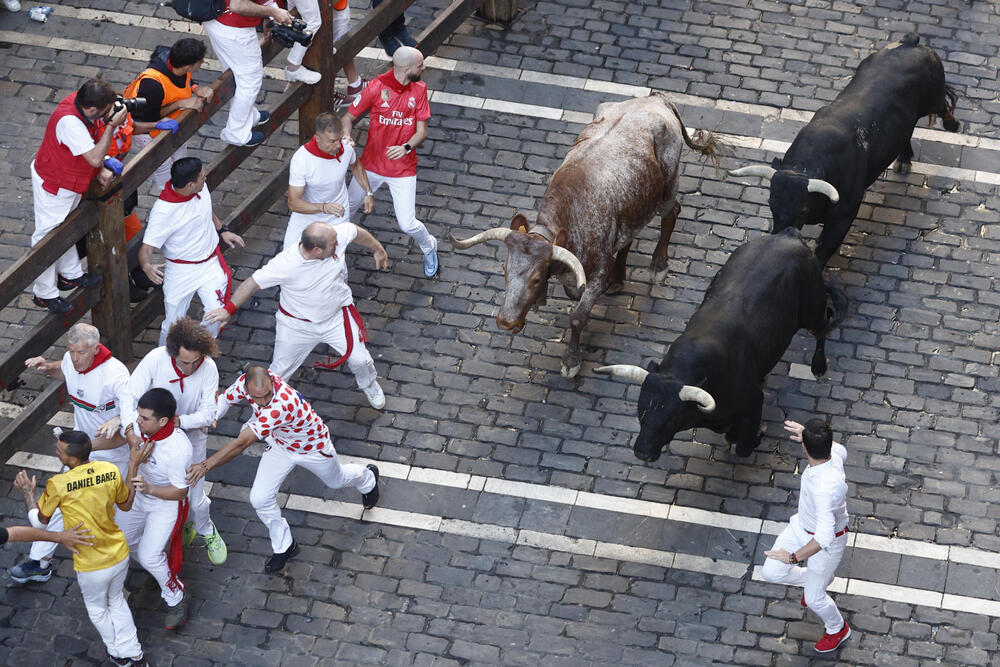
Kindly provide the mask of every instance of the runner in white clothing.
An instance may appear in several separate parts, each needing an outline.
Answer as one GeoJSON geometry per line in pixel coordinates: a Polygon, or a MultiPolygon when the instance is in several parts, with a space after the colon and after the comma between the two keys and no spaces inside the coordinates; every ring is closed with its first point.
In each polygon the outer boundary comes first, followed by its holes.
{"type": "Polygon", "coordinates": [[[331,363],[317,363],[316,367],[333,368],[345,362],[354,374],[358,385],[374,408],[381,409],[385,403],[384,394],[378,382],[374,363],[364,344],[368,337],[347,282],[345,255],[348,244],[354,240],[373,251],[377,269],[386,269],[388,258],[382,245],[367,231],[349,222],[333,227],[318,221],[310,225],[302,234],[299,244],[280,253],[240,285],[230,301],[224,307],[205,313],[207,321],[224,322],[259,289],[280,285],[282,289],[276,317],[275,346],[270,370],[280,377],[291,377],[318,343],[326,342],[341,358],[331,363]]]}
{"type": "Polygon", "coordinates": [[[373,210],[374,200],[365,171],[357,157],[352,141],[343,134],[341,119],[333,113],[323,112],[316,117],[314,126],[315,130],[313,138],[295,152],[291,160],[289,173],[288,208],[292,212],[284,238],[283,251],[297,245],[305,228],[313,222],[325,222],[333,225],[349,222],[348,207],[349,203],[346,176],[348,168],[359,185],[368,193],[364,199],[364,212],[369,214],[373,210]]]}
{"type": "Polygon", "coordinates": [[[847,542],[848,520],[846,497],[848,488],[844,468],[847,452],[843,446],[834,442],[830,426],[822,419],[811,419],[805,426],[793,421],[785,421],[785,427],[794,442],[800,442],[810,465],[802,472],[798,509],[770,549],[764,552],[766,559],[762,569],[763,578],[770,582],[805,587],[801,603],[817,614],[825,624],[825,634],[814,647],[818,653],[827,653],[836,650],[851,636],[851,629],[826,591],[833,579],[847,542]],[[798,566],[808,560],[806,568],[798,566]]]}
{"type": "MultiPolygon", "coordinates": [[[[189,318],[182,318],[171,327],[164,347],[152,349],[138,364],[124,390],[121,411],[122,432],[128,437],[130,444],[137,447],[140,442],[137,407],[138,398],[150,389],[156,387],[167,389],[173,396],[177,404],[174,424],[185,433],[193,448],[193,462],[200,462],[206,458],[207,429],[215,423],[216,400],[219,384],[219,374],[213,358],[219,354],[216,342],[208,331],[189,318]]],[[[183,546],[190,545],[198,534],[202,537],[210,560],[214,565],[226,562],[228,553],[226,544],[210,517],[210,501],[204,491],[203,483],[192,486],[189,496],[191,521],[183,526],[183,546]]],[[[119,427],[114,421],[107,424],[107,429],[119,427]]]]}
{"type": "Polygon", "coordinates": [[[130,511],[121,513],[117,521],[136,560],[158,581],[166,608],[165,629],[176,630],[187,621],[189,596],[184,593],[184,584],[179,578],[183,554],[181,546],[182,527],[188,512],[188,485],[185,480],[185,469],[191,465],[191,444],[184,432],[175,428],[176,401],[170,392],[162,388],[153,388],[143,394],[138,401],[138,415],[136,423],[141,437],[145,462],[139,466],[138,475],[132,479],[136,495],[130,511]]]}
{"type": "MultiPolygon", "coordinates": [[[[159,341],[162,347],[172,324],[187,314],[193,296],[197,293],[205,310],[220,307],[228,301],[232,283],[231,273],[221,254],[220,240],[226,242],[229,247],[246,245],[241,237],[229,231],[214,213],[210,194],[205,182],[206,174],[200,159],[188,156],[171,164],[171,178],[151,209],[138,259],[144,272],[154,284],[162,285],[165,310],[159,341]],[[166,264],[153,265],[152,261],[153,251],[158,248],[162,250],[166,264]]],[[[219,326],[203,323],[215,337],[219,332],[219,326]]]]}
{"type": "MultiPolygon", "coordinates": [[[[90,460],[102,460],[112,462],[118,467],[124,479],[127,474],[129,459],[129,448],[124,437],[117,433],[104,437],[100,430],[101,425],[119,413],[124,388],[129,378],[128,370],[107,348],[100,344],[100,332],[94,327],[85,323],[78,323],[69,329],[67,336],[67,351],[61,360],[49,361],[40,356],[25,360],[26,367],[44,372],[47,376],[65,380],[67,394],[73,406],[75,429],[84,432],[92,441],[90,460]]],[[[32,544],[27,560],[7,570],[12,579],[19,583],[48,581],[53,573],[50,564],[57,542],[41,541],[32,544]]],[[[47,525],[48,531],[63,531],[62,513],[57,509],[47,525]]]]}
{"type": "Polygon", "coordinates": [[[267,444],[261,458],[250,494],[250,501],[262,522],[267,526],[274,555],[265,563],[265,572],[273,573],[281,570],[298,551],[287,522],[283,519],[276,497],[283,481],[296,466],[304,467],[314,474],[330,488],[354,487],[363,494],[363,507],[370,510],[379,499],[378,469],[375,465],[340,464],[327,427],[321,418],[296,390],[260,366],[252,366],[218,398],[217,418],[221,419],[232,405],[246,399],[253,409],[253,417],[245,425],[238,436],[205,461],[191,466],[188,471],[187,482],[193,484],[204,478],[208,471],[229,461],[258,440],[264,440],[267,444]]]}

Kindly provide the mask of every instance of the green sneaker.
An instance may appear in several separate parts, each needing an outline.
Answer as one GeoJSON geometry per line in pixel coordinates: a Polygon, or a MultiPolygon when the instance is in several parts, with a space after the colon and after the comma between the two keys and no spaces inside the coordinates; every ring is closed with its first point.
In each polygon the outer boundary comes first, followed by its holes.
{"type": "Polygon", "coordinates": [[[215,565],[220,565],[226,562],[228,556],[228,552],[226,544],[214,524],[212,524],[213,532],[211,536],[203,537],[210,562],[215,565]]]}
{"type": "Polygon", "coordinates": [[[196,536],[196,532],[193,526],[193,522],[190,521],[185,523],[182,534],[182,545],[185,547],[190,546],[193,542],[196,536]]]}

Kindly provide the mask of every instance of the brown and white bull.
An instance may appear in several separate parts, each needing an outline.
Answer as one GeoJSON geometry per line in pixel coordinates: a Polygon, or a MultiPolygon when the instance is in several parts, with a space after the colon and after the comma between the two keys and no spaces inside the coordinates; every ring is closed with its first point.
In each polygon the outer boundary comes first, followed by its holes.
{"type": "Polygon", "coordinates": [[[450,235],[451,242],[460,250],[488,240],[503,240],[508,250],[505,266],[506,289],[497,320],[498,327],[516,333],[523,329],[527,312],[532,305],[544,305],[549,277],[554,276],[561,282],[568,297],[578,301],[571,314],[569,338],[561,369],[563,377],[575,377],[581,366],[580,335],[598,295],[620,291],[624,283],[628,253],[635,236],[656,215],[660,216],[660,235],[650,264],[658,281],[666,276],[668,245],[680,208],[677,198],[680,153],[684,144],[704,155],[714,155],[717,143],[713,135],[689,137],[677,110],[663,93],[653,93],[648,97],[598,105],[594,121],[584,129],[553,176],[545,192],[534,225],[518,212],[508,227],[493,228],[461,241],[450,235]]]}

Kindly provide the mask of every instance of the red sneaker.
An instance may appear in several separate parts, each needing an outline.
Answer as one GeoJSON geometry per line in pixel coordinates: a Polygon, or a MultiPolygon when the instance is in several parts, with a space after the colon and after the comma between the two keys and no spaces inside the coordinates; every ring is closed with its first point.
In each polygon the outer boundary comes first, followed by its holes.
{"type": "Polygon", "coordinates": [[[844,627],[838,632],[833,634],[827,633],[815,644],[815,650],[819,653],[829,653],[839,648],[851,635],[851,629],[845,620],[844,627]]]}

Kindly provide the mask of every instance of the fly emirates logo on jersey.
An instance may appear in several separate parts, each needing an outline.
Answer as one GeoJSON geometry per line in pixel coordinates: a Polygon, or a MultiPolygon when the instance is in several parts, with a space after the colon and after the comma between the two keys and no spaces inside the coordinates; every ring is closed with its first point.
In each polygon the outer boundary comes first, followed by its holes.
{"type": "Polygon", "coordinates": [[[388,116],[386,115],[379,115],[380,124],[388,126],[408,126],[413,125],[415,120],[412,116],[408,117],[404,117],[402,111],[390,111],[388,116]]]}

